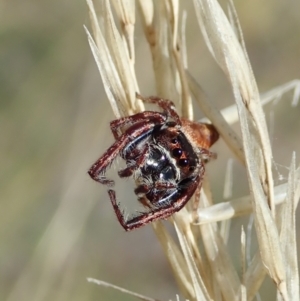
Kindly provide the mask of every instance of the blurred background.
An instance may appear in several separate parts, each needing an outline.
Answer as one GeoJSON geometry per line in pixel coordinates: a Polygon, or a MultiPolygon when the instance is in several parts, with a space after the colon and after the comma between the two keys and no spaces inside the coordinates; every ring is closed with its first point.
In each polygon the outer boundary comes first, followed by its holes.
{"type": "MultiPolygon", "coordinates": [[[[84,1],[15,1],[0,2],[0,161],[0,300],[34,300],[135,300],[118,292],[87,283],[86,277],[102,279],[152,297],[166,300],[175,299],[175,294],[179,293],[161,248],[150,225],[127,234],[122,229],[116,219],[104,187],[91,180],[87,174],[88,169],[113,141],[108,124],[114,117],[103,90],[101,79],[89,48],[83,24],[89,26],[87,7],[84,1]]],[[[235,3],[243,31],[246,45],[260,91],[265,92],[274,87],[300,77],[300,1],[239,1],[235,3]]],[[[191,72],[220,110],[233,103],[230,87],[226,79],[209,55],[200,33],[191,2],[187,2],[183,8],[188,12],[187,31],[188,59],[191,72]]],[[[273,133],[274,157],[285,178],[293,149],[300,153],[299,130],[300,126],[299,107],[290,107],[292,92],[280,102],[266,107],[267,116],[271,113],[274,117],[273,133]]],[[[137,17],[136,40],[136,68],[142,95],[155,95],[155,91],[150,54],[137,17]]],[[[221,202],[226,162],[232,156],[221,140],[213,149],[218,153],[218,160],[209,164],[208,171],[216,202],[221,202]]],[[[233,197],[243,196],[248,193],[244,169],[235,161],[233,197]]],[[[236,242],[238,247],[240,223],[237,219],[232,225],[236,230],[236,242]]],[[[202,117],[201,112],[196,108],[197,118],[202,117]]],[[[269,300],[267,293],[262,300],[269,300]]]]}

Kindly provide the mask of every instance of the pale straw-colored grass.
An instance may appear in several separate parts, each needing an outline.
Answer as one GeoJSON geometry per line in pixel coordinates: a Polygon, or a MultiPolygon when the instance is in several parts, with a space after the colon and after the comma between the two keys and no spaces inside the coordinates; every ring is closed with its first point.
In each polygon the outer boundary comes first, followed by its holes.
{"type": "MultiPolygon", "coordinates": [[[[136,92],[141,93],[135,71],[135,52],[134,41],[135,17],[138,13],[142,21],[145,36],[151,52],[156,86],[155,95],[173,100],[182,116],[193,119],[192,97],[194,98],[207,118],[215,125],[234,157],[243,164],[247,171],[250,196],[215,204],[208,180],[204,180],[200,198],[200,205],[196,220],[188,205],[171,219],[179,241],[175,241],[161,222],[153,223],[153,227],[168,259],[181,293],[188,300],[253,300],[259,292],[262,283],[267,276],[271,278],[277,291],[277,300],[299,300],[299,285],[295,225],[295,212],[300,194],[299,171],[296,167],[296,157],[292,156],[287,182],[275,187],[272,170],[274,165],[270,140],[262,104],[279,99],[287,90],[294,89],[293,105],[297,104],[299,96],[299,82],[295,81],[275,89],[264,95],[259,95],[257,86],[246,51],[238,19],[232,3],[229,3],[230,21],[216,0],[194,0],[195,13],[199,22],[199,42],[201,32],[211,54],[226,76],[231,85],[235,103],[230,109],[219,112],[201,90],[200,86],[188,71],[185,40],[185,15],[180,12],[178,0],[150,1],[146,0],[132,1],[97,1],[87,0],[91,18],[92,32],[86,29],[89,43],[102,78],[107,96],[116,118],[143,110],[145,106],[134,97],[136,92]],[[259,248],[252,254],[247,254],[246,242],[248,237],[242,228],[240,234],[241,248],[233,255],[229,253],[226,243],[231,228],[227,221],[233,217],[252,213],[259,248]],[[241,129],[241,136],[234,132],[231,123],[238,121],[241,129]],[[232,256],[241,257],[239,268],[233,264],[232,256]]],[[[227,195],[230,195],[231,180],[227,181],[227,195]]],[[[227,179],[231,179],[229,171],[227,179]]]]}

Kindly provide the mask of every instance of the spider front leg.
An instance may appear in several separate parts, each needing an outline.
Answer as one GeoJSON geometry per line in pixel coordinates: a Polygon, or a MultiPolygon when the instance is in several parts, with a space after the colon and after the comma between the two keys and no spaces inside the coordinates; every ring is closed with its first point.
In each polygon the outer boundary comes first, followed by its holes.
{"type": "Polygon", "coordinates": [[[130,177],[138,167],[144,164],[146,158],[146,154],[147,154],[149,150],[149,146],[146,144],[144,148],[141,152],[138,150],[137,149],[133,150],[130,156],[132,158],[133,164],[127,164],[127,166],[126,168],[119,171],[118,170],[118,175],[122,178],[126,177],[130,177]]]}
{"type": "Polygon", "coordinates": [[[153,209],[148,212],[141,213],[138,215],[125,221],[124,214],[118,204],[116,200],[116,195],[114,190],[107,190],[113,207],[119,222],[126,231],[129,231],[135,229],[159,219],[165,219],[169,217],[178,211],[182,209],[189,200],[195,191],[198,185],[199,181],[192,181],[190,186],[186,191],[178,192],[179,195],[177,199],[173,200],[170,202],[166,203],[161,207],[153,209]]]}
{"type": "Polygon", "coordinates": [[[114,120],[110,123],[110,127],[115,139],[118,140],[122,135],[122,129],[127,126],[131,126],[135,124],[143,122],[144,123],[150,122],[161,123],[165,122],[165,118],[166,119],[164,115],[158,112],[148,111],[144,111],[131,116],[124,117],[114,120]]]}
{"type": "Polygon", "coordinates": [[[114,160],[127,145],[135,139],[139,137],[154,127],[156,123],[154,122],[150,122],[136,127],[132,127],[127,130],[104,154],[104,155],[97,160],[92,166],[89,170],[88,173],[94,180],[100,183],[105,185],[110,186],[114,185],[114,181],[110,180],[105,177],[105,172],[107,168],[114,160]]]}
{"type": "Polygon", "coordinates": [[[159,180],[150,185],[148,184],[143,184],[138,186],[134,191],[136,195],[140,196],[139,201],[145,206],[144,195],[151,193],[151,206],[160,206],[161,196],[160,192],[162,191],[166,191],[174,189],[178,188],[176,187],[178,186],[174,183],[166,181],[159,180]]]}

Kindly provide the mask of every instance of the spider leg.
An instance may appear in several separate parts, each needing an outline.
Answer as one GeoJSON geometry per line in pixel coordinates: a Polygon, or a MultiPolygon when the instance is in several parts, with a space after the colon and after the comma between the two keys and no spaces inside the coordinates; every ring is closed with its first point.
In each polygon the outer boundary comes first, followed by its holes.
{"type": "Polygon", "coordinates": [[[148,185],[146,184],[140,185],[134,190],[136,194],[145,193],[151,192],[149,191],[153,189],[161,190],[165,190],[175,188],[177,188],[177,185],[173,183],[165,181],[158,181],[154,182],[154,185],[148,185]]]}
{"type": "Polygon", "coordinates": [[[160,203],[162,196],[160,192],[175,189],[178,187],[175,183],[164,181],[155,181],[153,184],[149,185],[146,184],[140,185],[134,190],[135,194],[139,196],[139,201],[144,205],[145,201],[143,200],[144,196],[145,195],[149,193],[151,194],[151,206],[157,207],[161,206],[161,203],[160,203]]]}
{"type": "Polygon", "coordinates": [[[193,220],[195,222],[197,222],[198,216],[198,212],[197,214],[199,207],[200,202],[201,188],[202,186],[203,185],[199,184],[195,192],[194,199],[192,204],[192,208],[193,220]]]}
{"type": "Polygon", "coordinates": [[[88,172],[92,179],[102,184],[110,186],[114,185],[114,181],[107,179],[104,174],[107,168],[124,148],[126,145],[136,138],[140,136],[155,126],[155,122],[150,122],[143,125],[139,124],[138,126],[133,126],[128,129],[104,154],[104,155],[97,160],[91,167],[88,172]]]}
{"type": "Polygon", "coordinates": [[[136,92],[136,97],[144,102],[149,103],[155,104],[157,105],[161,108],[172,118],[173,118],[176,123],[176,124],[181,125],[181,120],[175,108],[175,106],[173,102],[171,100],[165,99],[158,97],[152,96],[145,98],[139,94],[137,93],[136,92]]]}
{"type": "Polygon", "coordinates": [[[131,176],[135,170],[145,162],[146,156],[149,150],[149,145],[148,147],[147,143],[142,151],[133,150],[133,159],[135,156],[135,159],[134,164],[128,166],[128,164],[127,163],[127,167],[119,171],[118,170],[118,175],[122,178],[131,176]]]}
{"type": "Polygon", "coordinates": [[[125,221],[124,214],[120,208],[118,203],[116,201],[116,195],[114,190],[107,190],[113,207],[119,222],[126,231],[129,231],[140,227],[144,225],[159,219],[165,219],[169,217],[184,207],[193,194],[198,185],[198,181],[194,181],[189,187],[188,190],[181,194],[181,196],[176,200],[172,202],[166,204],[162,207],[157,208],[148,212],[141,213],[138,215],[129,219],[125,221]]]}
{"type": "Polygon", "coordinates": [[[202,160],[206,163],[207,163],[211,160],[213,160],[217,158],[217,154],[213,152],[210,151],[210,150],[202,148],[200,151],[200,156],[202,160]]]}
{"type": "Polygon", "coordinates": [[[150,122],[162,123],[165,121],[165,117],[162,113],[151,111],[143,111],[145,112],[138,113],[134,115],[120,118],[112,121],[110,123],[110,127],[115,139],[118,140],[122,135],[122,128],[126,126],[130,126],[137,123],[144,122],[146,123],[147,121],[150,122]]]}

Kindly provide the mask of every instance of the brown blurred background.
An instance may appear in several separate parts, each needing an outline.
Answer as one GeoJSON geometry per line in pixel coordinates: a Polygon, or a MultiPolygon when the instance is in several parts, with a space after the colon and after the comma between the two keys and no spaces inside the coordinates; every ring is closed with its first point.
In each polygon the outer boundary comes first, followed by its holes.
{"type": "MultiPolygon", "coordinates": [[[[178,291],[166,260],[150,226],[126,234],[116,220],[104,187],[93,182],[86,173],[89,167],[113,141],[107,123],[114,118],[103,90],[101,79],[91,54],[82,24],[89,26],[87,7],[83,1],[3,1],[0,5],[0,161],[0,300],[18,301],[63,300],[133,300],[133,298],[86,282],[86,277],[95,277],[156,298],[174,300],[178,291]]],[[[249,55],[260,91],[264,92],[276,86],[300,77],[300,1],[247,1],[235,1],[249,55]]],[[[230,87],[226,79],[209,55],[203,42],[193,11],[192,2],[187,2],[185,8],[188,14],[187,31],[188,57],[191,71],[220,109],[233,103],[230,87]]],[[[290,108],[291,93],[276,105],[269,105],[266,109],[267,115],[274,112],[275,120],[273,139],[275,161],[285,166],[289,164],[293,150],[300,152],[299,134],[300,130],[300,107],[290,108]]],[[[155,94],[149,51],[137,18],[136,41],[136,68],[142,95],[155,94]]],[[[210,164],[208,174],[212,180],[216,202],[221,200],[226,162],[231,155],[221,140],[214,149],[220,158],[210,164]]],[[[247,194],[246,176],[242,167],[234,163],[234,198],[247,194]]],[[[236,236],[232,238],[238,248],[240,222],[235,220],[236,236]]],[[[285,176],[287,170],[278,166],[285,176]]],[[[197,119],[203,115],[197,109],[197,119]]],[[[263,299],[269,300],[267,292],[263,299]]]]}

